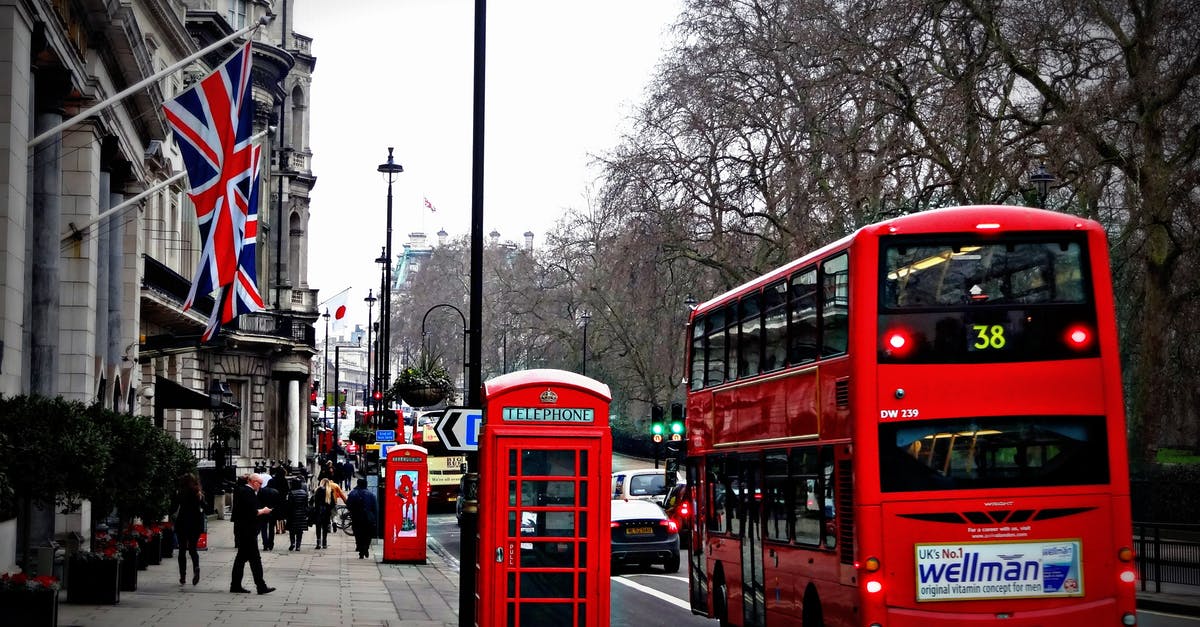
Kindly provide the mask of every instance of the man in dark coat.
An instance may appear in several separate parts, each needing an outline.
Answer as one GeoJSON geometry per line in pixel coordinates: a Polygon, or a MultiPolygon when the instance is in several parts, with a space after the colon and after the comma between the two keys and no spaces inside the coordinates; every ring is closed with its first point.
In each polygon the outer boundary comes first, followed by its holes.
{"type": "MultiPolygon", "coordinates": [[[[258,517],[259,532],[262,540],[262,549],[266,551],[272,551],[276,528],[273,514],[258,517]]],[[[261,505],[274,511],[280,508],[284,495],[269,485],[264,485],[259,489],[258,496],[261,505]]]]}
{"type": "Polygon", "coordinates": [[[347,507],[351,515],[352,527],[359,559],[367,559],[371,541],[376,534],[377,524],[377,501],[375,496],[367,487],[367,480],[359,477],[355,489],[351,491],[347,499],[347,507]]]}
{"type": "Polygon", "coordinates": [[[237,553],[233,565],[230,593],[249,593],[242,585],[245,563],[249,563],[258,594],[266,594],[276,589],[267,585],[264,578],[261,558],[258,547],[259,521],[264,517],[270,518],[271,508],[260,506],[257,492],[261,487],[261,478],[254,474],[250,474],[245,477],[246,482],[235,489],[232,510],[232,516],[237,553]]]}

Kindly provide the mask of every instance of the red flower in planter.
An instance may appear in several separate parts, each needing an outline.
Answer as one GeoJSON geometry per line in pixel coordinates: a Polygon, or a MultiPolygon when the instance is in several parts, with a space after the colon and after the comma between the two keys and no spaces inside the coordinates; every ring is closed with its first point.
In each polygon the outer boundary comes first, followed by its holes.
{"type": "Polygon", "coordinates": [[[59,590],[59,582],[57,578],[44,575],[30,578],[25,572],[18,572],[16,573],[5,573],[0,576],[0,589],[19,591],[28,591],[33,592],[41,590],[59,590]]]}

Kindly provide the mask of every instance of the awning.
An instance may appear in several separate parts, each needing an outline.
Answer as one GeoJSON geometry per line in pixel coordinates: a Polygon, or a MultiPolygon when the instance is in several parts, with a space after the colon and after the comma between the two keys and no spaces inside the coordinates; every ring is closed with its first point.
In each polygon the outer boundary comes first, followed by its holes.
{"type": "Polygon", "coordinates": [[[156,375],[155,380],[154,406],[155,422],[157,426],[161,427],[163,422],[163,411],[167,409],[201,409],[208,410],[219,409],[223,411],[239,411],[240,407],[227,401],[222,400],[217,408],[213,406],[211,395],[205,392],[194,390],[162,376],[156,375]]]}

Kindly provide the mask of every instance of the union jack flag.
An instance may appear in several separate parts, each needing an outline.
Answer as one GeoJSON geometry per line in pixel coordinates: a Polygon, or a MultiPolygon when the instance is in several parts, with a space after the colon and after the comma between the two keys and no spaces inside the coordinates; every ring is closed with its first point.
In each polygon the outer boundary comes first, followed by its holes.
{"type": "Polygon", "coordinates": [[[260,149],[251,142],[253,103],[251,92],[251,43],[247,43],[211,74],[189,89],[164,104],[165,115],[173,130],[188,174],[191,199],[195,208],[202,244],[200,261],[184,306],[185,311],[193,307],[196,296],[220,290],[203,339],[207,341],[219,331],[220,323],[228,323],[241,314],[262,310],[264,306],[256,284],[255,247],[257,232],[257,209],[260,149]]]}

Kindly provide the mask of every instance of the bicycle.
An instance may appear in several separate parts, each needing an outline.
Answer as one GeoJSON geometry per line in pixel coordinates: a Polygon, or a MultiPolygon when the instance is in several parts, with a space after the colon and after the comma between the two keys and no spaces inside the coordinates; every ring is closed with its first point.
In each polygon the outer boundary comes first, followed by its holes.
{"type": "Polygon", "coordinates": [[[343,531],[348,535],[353,535],[352,524],[352,516],[346,505],[340,504],[335,506],[334,511],[331,516],[331,524],[333,533],[339,530],[343,531]]]}

